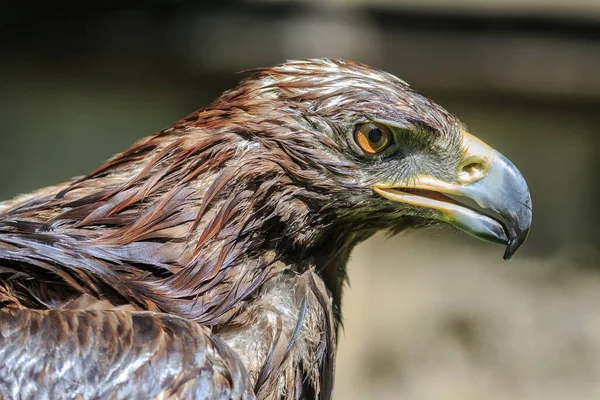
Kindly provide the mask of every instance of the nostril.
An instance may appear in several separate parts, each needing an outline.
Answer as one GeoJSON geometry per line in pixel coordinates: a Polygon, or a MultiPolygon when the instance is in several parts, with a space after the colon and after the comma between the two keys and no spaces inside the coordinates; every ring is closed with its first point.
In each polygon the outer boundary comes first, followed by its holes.
{"type": "Polygon", "coordinates": [[[478,163],[474,162],[467,165],[463,166],[463,172],[471,174],[479,170],[483,169],[483,165],[482,163],[478,163]]]}
{"type": "Polygon", "coordinates": [[[467,160],[465,164],[460,168],[459,175],[460,180],[466,183],[471,183],[476,181],[482,178],[486,174],[487,170],[487,164],[485,160],[479,159],[474,159],[470,158],[472,159],[467,160]]]}

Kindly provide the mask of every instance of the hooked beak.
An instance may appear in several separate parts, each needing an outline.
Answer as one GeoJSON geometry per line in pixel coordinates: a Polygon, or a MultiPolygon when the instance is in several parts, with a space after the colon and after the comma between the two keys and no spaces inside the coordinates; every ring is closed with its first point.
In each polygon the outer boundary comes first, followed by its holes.
{"type": "Polygon", "coordinates": [[[465,151],[463,160],[460,164],[456,182],[446,182],[428,175],[413,177],[403,182],[381,182],[373,185],[373,190],[383,197],[393,201],[439,211],[438,219],[454,226],[480,239],[506,245],[504,259],[509,261],[514,253],[526,239],[532,220],[532,206],[530,194],[526,182],[516,167],[504,156],[477,138],[463,131],[462,136],[462,144],[465,151]],[[460,197],[468,198],[476,202],[481,208],[490,210],[492,215],[487,215],[460,202],[460,197]],[[457,201],[445,195],[459,196],[457,201]]]}

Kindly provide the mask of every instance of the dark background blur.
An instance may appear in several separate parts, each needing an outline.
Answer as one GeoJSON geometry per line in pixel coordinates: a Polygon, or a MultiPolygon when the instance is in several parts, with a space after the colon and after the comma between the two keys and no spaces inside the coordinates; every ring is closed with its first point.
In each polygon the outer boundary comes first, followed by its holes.
{"type": "Polygon", "coordinates": [[[465,0],[239,1],[81,1],[77,7],[66,2],[0,1],[0,200],[87,173],[115,153],[209,102],[240,79],[237,71],[303,57],[346,58],[370,64],[401,77],[463,119],[472,132],[508,156],[527,178],[534,202],[534,225],[529,239],[510,264],[501,261],[502,249],[450,231],[427,231],[388,239],[376,238],[359,247],[350,266],[351,285],[345,296],[346,329],[341,338],[336,399],[600,399],[600,207],[600,2],[593,0],[465,0]]]}

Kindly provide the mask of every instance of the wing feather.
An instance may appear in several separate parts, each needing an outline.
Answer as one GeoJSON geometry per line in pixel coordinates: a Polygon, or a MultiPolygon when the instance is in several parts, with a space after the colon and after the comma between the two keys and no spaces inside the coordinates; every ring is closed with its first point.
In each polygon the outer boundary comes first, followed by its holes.
{"type": "Polygon", "coordinates": [[[244,367],[235,353],[204,326],[180,317],[161,313],[113,310],[36,310],[8,307],[0,311],[0,397],[18,399],[100,399],[104,398],[119,399],[191,398],[198,399],[255,399],[252,387],[244,367]]]}

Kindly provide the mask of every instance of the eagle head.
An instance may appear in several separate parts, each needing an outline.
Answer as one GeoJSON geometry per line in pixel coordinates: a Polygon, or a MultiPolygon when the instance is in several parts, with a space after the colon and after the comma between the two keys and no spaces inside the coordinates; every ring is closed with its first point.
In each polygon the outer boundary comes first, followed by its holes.
{"type": "Polygon", "coordinates": [[[506,245],[504,259],[509,259],[527,237],[532,218],[531,198],[524,177],[507,158],[471,134],[459,119],[391,74],[355,62],[323,59],[288,61],[276,67],[253,70],[254,74],[199,113],[203,125],[210,116],[214,118],[212,129],[234,129],[243,140],[239,143],[242,152],[251,152],[256,168],[261,169],[263,159],[268,159],[281,173],[274,173],[280,192],[292,187],[293,193],[277,197],[279,213],[289,215],[287,226],[297,240],[326,236],[331,243],[334,236],[363,238],[378,230],[397,232],[406,228],[439,222],[451,225],[480,239],[506,245]],[[341,234],[332,236],[332,229],[341,234]]]}

